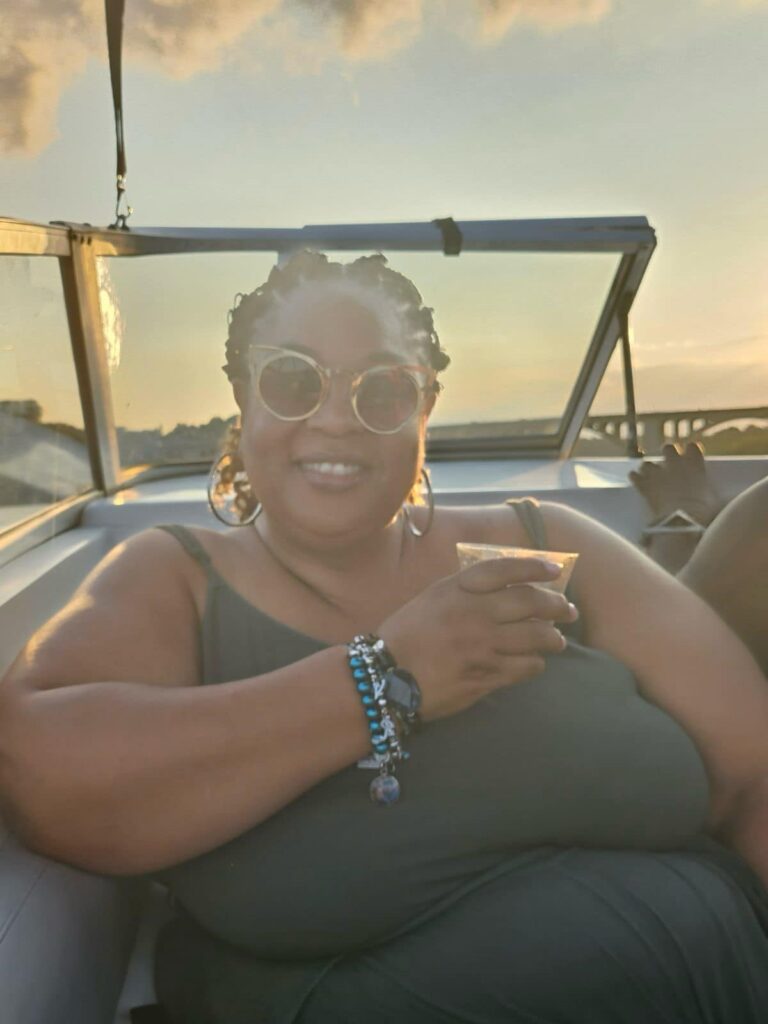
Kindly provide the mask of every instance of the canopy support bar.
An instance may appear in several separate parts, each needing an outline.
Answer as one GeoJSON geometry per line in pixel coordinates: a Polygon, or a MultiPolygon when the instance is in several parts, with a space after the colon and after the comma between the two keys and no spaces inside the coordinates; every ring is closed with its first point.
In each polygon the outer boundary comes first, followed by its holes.
{"type": "Polygon", "coordinates": [[[645,454],[639,445],[633,371],[631,355],[629,317],[629,313],[634,296],[625,296],[618,311],[619,315],[621,345],[628,433],[627,442],[627,455],[632,458],[640,458],[645,454]]]}

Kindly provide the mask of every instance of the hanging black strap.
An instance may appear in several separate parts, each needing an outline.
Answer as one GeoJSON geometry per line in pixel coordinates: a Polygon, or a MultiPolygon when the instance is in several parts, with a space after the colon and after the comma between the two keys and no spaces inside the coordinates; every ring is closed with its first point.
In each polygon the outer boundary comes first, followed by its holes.
{"type": "Polygon", "coordinates": [[[127,166],[124,135],[122,97],[122,43],[125,0],[105,0],[105,11],[108,51],[116,136],[116,189],[117,193],[114,222],[110,227],[128,231],[127,220],[132,211],[130,207],[126,207],[125,211],[121,211],[121,205],[126,186],[127,166]]]}
{"type": "Polygon", "coordinates": [[[452,217],[436,219],[432,222],[440,231],[442,236],[444,256],[458,256],[461,252],[463,241],[463,237],[460,229],[452,217]]]}

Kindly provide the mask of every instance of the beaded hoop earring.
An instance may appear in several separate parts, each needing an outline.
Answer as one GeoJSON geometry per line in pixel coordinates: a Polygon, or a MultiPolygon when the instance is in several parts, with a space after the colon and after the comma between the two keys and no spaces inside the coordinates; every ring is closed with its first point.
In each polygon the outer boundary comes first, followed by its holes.
{"type": "Polygon", "coordinates": [[[420,538],[426,535],[432,525],[434,514],[434,496],[429,475],[426,469],[422,468],[420,475],[420,479],[426,491],[426,502],[428,510],[427,520],[425,526],[421,529],[415,526],[408,504],[402,505],[406,526],[414,537],[420,538]]]}
{"type": "Polygon", "coordinates": [[[253,499],[250,483],[237,453],[225,453],[215,461],[209,475],[207,491],[208,502],[214,516],[225,525],[236,527],[251,525],[262,511],[262,505],[257,500],[252,508],[253,499]]]}

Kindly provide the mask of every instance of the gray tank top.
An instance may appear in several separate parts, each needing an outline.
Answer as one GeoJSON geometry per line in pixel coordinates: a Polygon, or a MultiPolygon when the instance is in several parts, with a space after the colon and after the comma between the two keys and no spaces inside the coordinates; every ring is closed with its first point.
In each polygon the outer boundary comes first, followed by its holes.
{"type": "MultiPolygon", "coordinates": [[[[492,694],[463,713],[432,723],[409,739],[410,758],[399,771],[403,792],[399,803],[383,809],[367,797],[368,773],[352,766],[328,778],[263,823],[222,846],[162,873],[180,908],[210,935],[248,953],[270,1007],[297,998],[335,957],[402,934],[488,879],[519,865],[519,852],[549,846],[672,848],[684,846],[703,828],[708,798],[706,775],[693,743],[674,720],[639,696],[633,675],[618,660],[571,639],[564,653],[549,658],[546,671],[535,679],[492,694]]],[[[208,589],[200,633],[204,685],[268,673],[319,651],[325,644],[275,620],[245,600],[219,575],[198,540],[183,527],[166,527],[207,573],[208,589]]],[[[534,501],[514,504],[536,547],[547,547],[541,517],[534,501]]]]}

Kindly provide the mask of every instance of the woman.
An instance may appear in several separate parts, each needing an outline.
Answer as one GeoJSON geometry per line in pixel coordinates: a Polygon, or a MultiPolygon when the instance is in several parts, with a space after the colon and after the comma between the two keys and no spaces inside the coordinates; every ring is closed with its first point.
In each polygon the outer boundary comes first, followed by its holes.
{"type": "Polygon", "coordinates": [[[727,834],[762,868],[763,779],[768,770],[768,690],[750,655],[706,605],[612,533],[568,509],[551,506],[450,509],[404,503],[420,479],[426,424],[446,359],[417,290],[376,256],[343,266],[300,253],[236,306],[230,322],[226,366],[242,416],[237,465],[224,465],[250,527],[228,533],[153,529],[118,547],[20,657],[3,686],[2,784],[6,802],[30,845],[97,872],[158,875],[171,888],[179,913],[158,946],[157,988],[173,1022],[302,1022],[758,1021],[768,1003],[766,894],[742,862],[703,836],[706,827],[727,834]],[[466,540],[581,552],[572,590],[582,616],[564,596],[540,586],[559,574],[545,559],[498,559],[457,573],[455,544],[466,540]],[[421,730],[405,734],[420,693],[421,730]],[[673,628],[663,612],[673,600],[679,611],[673,628]]]}

